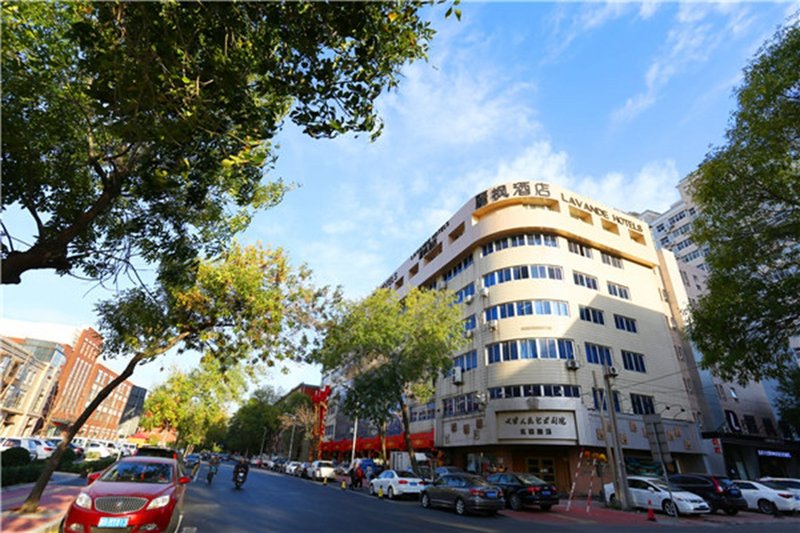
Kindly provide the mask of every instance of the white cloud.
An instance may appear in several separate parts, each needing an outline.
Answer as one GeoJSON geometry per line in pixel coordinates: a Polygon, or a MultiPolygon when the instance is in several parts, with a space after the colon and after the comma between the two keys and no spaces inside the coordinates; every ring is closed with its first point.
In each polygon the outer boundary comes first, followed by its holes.
{"type": "Polygon", "coordinates": [[[639,10],[639,17],[643,20],[647,20],[651,18],[659,8],[660,4],[659,0],[646,0],[641,3],[639,10]]]}

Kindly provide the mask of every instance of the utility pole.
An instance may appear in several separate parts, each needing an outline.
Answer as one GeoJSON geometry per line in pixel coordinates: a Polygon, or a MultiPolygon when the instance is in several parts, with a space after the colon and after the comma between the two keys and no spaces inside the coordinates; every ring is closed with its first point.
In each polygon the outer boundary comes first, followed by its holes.
{"type": "Polygon", "coordinates": [[[263,455],[264,451],[265,440],[268,427],[266,424],[264,427],[264,432],[263,430],[259,459],[263,455]]]}
{"type": "Polygon", "coordinates": [[[614,447],[618,477],[621,489],[618,493],[623,510],[630,510],[630,502],[625,463],[621,444],[619,442],[619,435],[614,402],[613,390],[611,386],[611,378],[617,376],[616,372],[612,371],[613,367],[608,366],[604,366],[605,397],[611,422],[612,432],[612,440],[614,447]]]}
{"type": "MultiPolygon", "coordinates": [[[[606,419],[603,408],[603,404],[608,405],[608,401],[606,400],[599,399],[599,409],[604,441],[606,446],[606,452],[612,476],[616,494],[620,494],[621,484],[617,474],[616,455],[612,449],[612,445],[608,437],[606,419]]],[[[594,388],[598,393],[605,390],[599,388],[597,380],[596,371],[593,370],[592,373],[594,388]]]]}
{"type": "Polygon", "coordinates": [[[294,416],[292,416],[292,429],[290,439],[290,444],[288,457],[288,461],[292,461],[292,453],[294,437],[295,429],[296,425],[294,416]]]}
{"type": "Polygon", "coordinates": [[[353,431],[352,451],[351,454],[351,468],[353,464],[355,459],[356,445],[357,441],[358,425],[358,418],[356,418],[355,421],[353,431]]]}

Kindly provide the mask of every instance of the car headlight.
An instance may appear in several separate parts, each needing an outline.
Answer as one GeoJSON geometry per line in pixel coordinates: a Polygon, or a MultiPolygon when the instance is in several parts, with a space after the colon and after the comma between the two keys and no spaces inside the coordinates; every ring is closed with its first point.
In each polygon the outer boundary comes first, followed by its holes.
{"type": "Polygon", "coordinates": [[[152,500],[147,507],[148,510],[161,508],[167,505],[170,501],[170,495],[165,495],[152,500]]]}
{"type": "Polygon", "coordinates": [[[91,497],[87,494],[81,491],[77,497],[75,503],[79,507],[87,509],[92,509],[92,501],[91,497]]]}
{"type": "Polygon", "coordinates": [[[680,497],[676,497],[675,500],[679,502],[685,502],[686,500],[684,498],[680,497]]]}

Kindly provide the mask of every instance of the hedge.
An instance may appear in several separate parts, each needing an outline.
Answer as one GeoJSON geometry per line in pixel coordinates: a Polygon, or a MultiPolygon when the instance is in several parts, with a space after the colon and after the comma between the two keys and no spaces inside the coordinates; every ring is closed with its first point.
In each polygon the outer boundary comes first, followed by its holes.
{"type": "Polygon", "coordinates": [[[26,449],[18,446],[16,447],[8,448],[0,454],[0,463],[4,466],[23,466],[31,463],[31,459],[30,452],[26,449]]]}
{"type": "MultiPolygon", "coordinates": [[[[17,466],[6,466],[4,462],[2,469],[2,487],[18,484],[36,481],[45,467],[46,461],[41,461],[36,461],[30,464],[17,466]]],[[[72,462],[64,464],[60,464],[56,471],[64,472],[79,473],[82,477],[86,477],[89,473],[103,470],[117,460],[114,456],[100,460],[78,463],[72,462]]]]}

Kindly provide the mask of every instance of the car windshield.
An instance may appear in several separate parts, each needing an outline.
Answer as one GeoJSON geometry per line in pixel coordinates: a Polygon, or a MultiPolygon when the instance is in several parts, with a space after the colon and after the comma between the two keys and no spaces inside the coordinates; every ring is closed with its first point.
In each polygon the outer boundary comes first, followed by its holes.
{"type": "Polygon", "coordinates": [[[545,484],[547,482],[531,474],[522,473],[517,475],[518,478],[525,483],[532,484],[545,484]]]}
{"type": "Polygon", "coordinates": [[[321,461],[318,463],[319,467],[333,467],[333,465],[331,462],[325,461],[321,461]]]}
{"type": "Polygon", "coordinates": [[[771,481],[762,481],[761,484],[769,488],[777,490],[782,490],[786,488],[787,487],[782,486],[780,483],[771,481]]]}
{"type": "Polygon", "coordinates": [[[172,482],[172,469],[170,464],[163,463],[128,462],[123,461],[114,465],[100,477],[101,481],[114,482],[158,483],[165,484],[172,482]]]}
{"type": "Polygon", "coordinates": [[[670,490],[674,491],[683,490],[673,483],[668,484],[662,480],[652,479],[654,480],[647,480],[652,484],[660,489],[669,491],[670,490]]]}
{"type": "Polygon", "coordinates": [[[405,471],[401,472],[397,472],[398,477],[405,478],[418,478],[418,477],[415,473],[408,471],[405,471]]]}
{"type": "Polygon", "coordinates": [[[470,476],[465,478],[467,482],[470,486],[490,486],[491,484],[482,478],[475,476],[470,476]]]}

